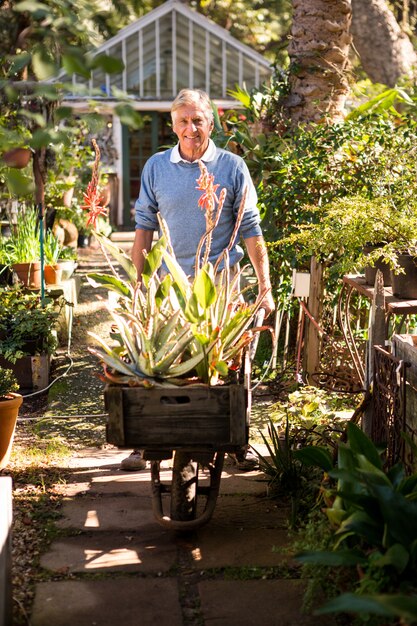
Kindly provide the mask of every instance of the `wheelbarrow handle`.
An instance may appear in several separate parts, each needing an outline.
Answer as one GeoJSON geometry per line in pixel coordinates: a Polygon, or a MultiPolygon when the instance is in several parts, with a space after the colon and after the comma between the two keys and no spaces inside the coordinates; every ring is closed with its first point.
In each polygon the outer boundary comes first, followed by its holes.
{"type": "MultiPolygon", "coordinates": [[[[258,331],[253,338],[250,344],[249,351],[249,356],[251,363],[255,356],[259,340],[260,333],[258,331]]],[[[262,326],[265,316],[265,309],[260,308],[256,314],[253,325],[255,328],[261,326],[262,326]]]]}

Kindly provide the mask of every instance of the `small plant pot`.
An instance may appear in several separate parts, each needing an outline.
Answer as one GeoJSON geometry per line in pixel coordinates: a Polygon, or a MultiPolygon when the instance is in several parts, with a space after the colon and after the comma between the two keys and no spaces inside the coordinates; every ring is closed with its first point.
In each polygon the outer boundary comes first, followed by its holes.
{"type": "Polygon", "coordinates": [[[392,291],[394,296],[403,299],[410,299],[417,300],[417,257],[409,254],[399,254],[397,258],[399,265],[403,268],[405,273],[396,274],[391,270],[392,291]]]}
{"type": "MultiPolygon", "coordinates": [[[[374,266],[365,266],[364,271],[366,284],[374,286],[375,284],[376,274],[379,269],[382,272],[384,285],[385,287],[391,286],[392,281],[390,267],[382,257],[375,261],[374,266]]],[[[379,247],[370,245],[368,246],[364,246],[363,251],[365,255],[369,254],[373,251],[379,247]]]]}
{"type": "Polygon", "coordinates": [[[65,281],[70,279],[76,268],[78,264],[75,260],[64,260],[59,262],[59,265],[61,269],[62,273],[62,281],[65,281]]]}
{"type": "Polygon", "coordinates": [[[3,160],[7,166],[19,169],[26,167],[29,163],[31,156],[31,150],[27,148],[15,148],[8,151],[3,154],[3,160]]]}
{"type": "Polygon", "coordinates": [[[13,270],[17,275],[20,282],[30,289],[41,289],[41,262],[33,262],[31,263],[19,263],[13,264],[13,270]]]}
{"type": "Polygon", "coordinates": [[[16,423],[20,407],[23,401],[22,395],[14,393],[10,393],[5,399],[0,399],[0,470],[7,466],[10,458],[16,423]]]}
{"type": "Polygon", "coordinates": [[[63,271],[60,263],[53,265],[45,265],[44,272],[45,282],[50,285],[56,285],[62,283],[62,277],[63,271]]]}

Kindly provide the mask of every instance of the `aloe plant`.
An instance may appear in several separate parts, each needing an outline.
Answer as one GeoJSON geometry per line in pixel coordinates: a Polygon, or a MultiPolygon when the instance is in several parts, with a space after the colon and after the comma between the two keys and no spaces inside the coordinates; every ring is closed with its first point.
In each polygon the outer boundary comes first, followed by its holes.
{"type": "MultiPolygon", "coordinates": [[[[198,382],[214,385],[227,377],[230,371],[239,369],[245,347],[250,343],[254,333],[266,327],[250,328],[261,304],[246,304],[239,286],[243,269],[232,273],[229,266],[229,250],[238,232],[244,210],[246,193],[243,194],[230,244],[223,252],[215,264],[208,262],[212,233],[218,223],[225,196],[225,189],[217,196],[213,176],[208,174],[204,164],[200,162],[201,175],[197,182],[202,191],[206,213],[206,230],[196,250],[196,272],[192,281],[188,278],[177,261],[170,240],[169,230],[163,218],[158,214],[161,236],[147,255],[142,275],[143,287],[137,283],[137,272],[132,262],[122,250],[101,233],[93,231],[109,263],[112,275],[90,274],[87,278],[93,286],[105,286],[119,295],[119,307],[111,313],[117,332],[118,344],[115,348],[92,333],[100,347],[90,349],[103,363],[107,380],[146,385],[177,385],[198,382]],[[163,261],[169,273],[162,278],[160,272],[163,261]],[[127,279],[120,274],[114,261],[121,265],[127,279]]],[[[89,194],[95,198],[100,196],[96,186],[97,175],[94,169],[89,194]]],[[[94,167],[98,167],[97,147],[94,167]]]]}
{"type": "MultiPolygon", "coordinates": [[[[114,370],[125,377],[133,377],[138,384],[151,385],[184,384],[191,381],[183,376],[194,375],[194,381],[216,384],[221,376],[226,377],[230,368],[235,369],[239,367],[243,350],[258,329],[248,330],[259,307],[244,303],[238,287],[240,272],[231,279],[228,264],[216,277],[212,265],[208,263],[197,272],[194,280],[190,283],[174,256],[167,250],[168,245],[166,237],[161,237],[147,256],[143,276],[145,291],[120,277],[94,274],[87,277],[93,285],[101,285],[117,292],[120,297],[119,309],[110,312],[117,329],[119,346],[113,347],[91,332],[101,348],[89,348],[106,366],[106,375],[111,378],[110,370],[114,370]],[[171,273],[160,279],[158,271],[164,258],[171,273]]],[[[112,243],[109,248],[115,253],[115,247],[112,243]]]]}

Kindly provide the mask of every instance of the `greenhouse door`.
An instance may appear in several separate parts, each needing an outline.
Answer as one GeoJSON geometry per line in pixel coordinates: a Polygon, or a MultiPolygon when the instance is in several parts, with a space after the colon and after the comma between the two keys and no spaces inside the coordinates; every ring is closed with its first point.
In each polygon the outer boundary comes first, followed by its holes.
{"type": "Polygon", "coordinates": [[[145,162],[158,150],[167,148],[173,142],[170,124],[170,114],[153,112],[144,114],[144,126],[138,130],[132,130],[123,125],[123,199],[124,203],[123,216],[123,229],[130,230],[134,228],[134,206],[139,194],[141,173],[145,162]]]}

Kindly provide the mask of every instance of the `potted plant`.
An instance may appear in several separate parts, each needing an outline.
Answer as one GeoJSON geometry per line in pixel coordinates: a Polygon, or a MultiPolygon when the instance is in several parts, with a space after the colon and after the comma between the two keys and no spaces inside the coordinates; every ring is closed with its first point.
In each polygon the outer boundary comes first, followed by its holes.
{"type": "Polygon", "coordinates": [[[16,377],[11,369],[0,367],[0,470],[6,466],[9,460],[11,452],[17,418],[20,407],[23,401],[23,396],[17,393],[19,386],[16,377]]]}
{"type": "Polygon", "coordinates": [[[50,356],[56,350],[57,342],[55,327],[59,312],[60,301],[58,306],[52,298],[44,298],[43,303],[39,293],[26,290],[21,284],[10,287],[0,289],[0,300],[2,304],[0,311],[0,365],[13,369],[21,388],[43,387],[48,383],[50,356]],[[39,380],[34,384],[33,379],[34,367],[38,373],[39,380]]]}
{"type": "Polygon", "coordinates": [[[32,289],[40,289],[41,285],[40,241],[37,210],[33,208],[27,208],[19,213],[17,224],[12,229],[11,235],[7,241],[7,249],[12,266],[20,281],[26,286],[32,289]]]}
{"type": "Polygon", "coordinates": [[[68,280],[73,274],[77,267],[77,259],[78,257],[76,248],[67,246],[63,246],[60,251],[58,259],[59,265],[62,272],[62,281],[68,280]]]}
{"type": "Polygon", "coordinates": [[[18,169],[22,169],[26,167],[29,163],[32,153],[29,148],[21,147],[17,147],[9,150],[4,153],[2,157],[5,164],[9,167],[18,169]]]}
{"type": "Polygon", "coordinates": [[[62,280],[62,269],[59,262],[59,258],[62,250],[62,246],[57,238],[50,229],[48,230],[45,237],[44,244],[45,265],[44,270],[45,282],[48,284],[59,284],[62,280]]]}
{"type": "Polygon", "coordinates": [[[0,234],[0,285],[9,285],[13,284],[13,273],[11,268],[10,257],[8,251],[7,243],[7,239],[0,234]]]}

